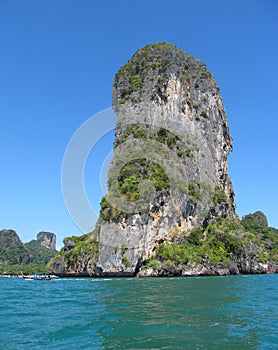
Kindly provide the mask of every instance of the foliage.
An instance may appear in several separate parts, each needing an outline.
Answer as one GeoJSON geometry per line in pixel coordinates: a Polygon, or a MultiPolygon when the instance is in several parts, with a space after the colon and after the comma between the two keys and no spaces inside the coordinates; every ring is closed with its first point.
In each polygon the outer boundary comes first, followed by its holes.
{"type": "Polygon", "coordinates": [[[125,266],[126,268],[130,265],[129,261],[127,257],[123,256],[122,258],[122,262],[125,266]]]}
{"type": "Polygon", "coordinates": [[[152,99],[158,102],[162,100],[166,101],[167,97],[164,91],[171,74],[177,65],[180,69],[176,72],[182,84],[186,86],[193,86],[197,87],[202,86],[202,82],[209,80],[216,86],[215,82],[210,73],[204,64],[196,60],[191,56],[183,52],[173,45],[166,43],[155,43],[147,46],[137,51],[129,61],[117,72],[115,79],[115,84],[116,88],[120,88],[120,93],[119,104],[123,104],[128,100],[137,102],[144,91],[144,87],[145,81],[152,81],[155,88],[153,92],[152,99]]]}
{"type": "Polygon", "coordinates": [[[9,234],[5,235],[1,235],[0,246],[0,262],[11,265],[28,263],[30,259],[30,252],[19,239],[17,235],[12,233],[11,236],[9,234]]]}
{"type": "Polygon", "coordinates": [[[56,252],[55,250],[49,249],[43,246],[37,241],[33,240],[25,244],[22,243],[15,233],[10,235],[1,235],[0,246],[0,273],[5,274],[20,274],[22,270],[24,274],[40,272],[49,272],[49,269],[47,267],[48,262],[55,256],[56,252]]]}
{"type": "Polygon", "coordinates": [[[202,111],[200,114],[201,117],[208,118],[208,115],[206,111],[202,111]]]}
{"type": "Polygon", "coordinates": [[[33,263],[29,264],[6,264],[0,263],[0,274],[11,275],[19,275],[23,274],[25,275],[39,273],[43,273],[50,274],[50,270],[46,264],[37,264],[33,263]]]}
{"type": "Polygon", "coordinates": [[[125,101],[131,97],[132,93],[141,89],[143,84],[143,80],[142,79],[139,75],[135,74],[133,76],[132,74],[129,80],[129,85],[121,91],[121,98],[120,102],[121,104],[125,103],[125,101]]]}
{"type": "MultiPolygon", "coordinates": [[[[238,220],[230,218],[215,217],[214,222],[210,223],[205,230],[199,226],[188,232],[174,231],[171,242],[162,242],[155,250],[155,257],[147,260],[142,268],[152,268],[156,270],[165,265],[171,263],[177,267],[180,265],[186,265],[187,262],[207,263],[217,264],[221,262],[229,262],[235,260],[239,257],[246,254],[246,247],[251,243],[258,247],[258,251],[253,253],[261,262],[269,260],[273,260],[278,261],[278,230],[273,228],[262,226],[258,226],[258,221],[248,217],[248,229],[238,220]],[[252,223],[253,231],[250,227],[250,222],[252,223]]],[[[261,225],[265,225],[265,220],[262,220],[261,225]]],[[[256,213],[255,218],[259,216],[256,213]]]]}
{"type": "Polygon", "coordinates": [[[29,252],[24,246],[17,245],[13,247],[9,246],[5,246],[1,244],[0,249],[0,261],[5,262],[9,264],[15,264],[28,263],[30,259],[29,252]]]}
{"type": "Polygon", "coordinates": [[[168,176],[160,165],[156,162],[150,160],[144,159],[135,159],[126,164],[121,170],[118,179],[118,184],[120,193],[126,196],[128,200],[133,201],[139,198],[140,194],[139,189],[139,184],[141,180],[150,180],[153,184],[158,192],[163,189],[168,189],[170,185],[168,176]]]}
{"type": "Polygon", "coordinates": [[[160,267],[161,263],[156,259],[154,258],[150,258],[146,260],[142,267],[142,270],[147,269],[151,269],[156,270],[160,267]]]}
{"type": "Polygon", "coordinates": [[[188,243],[192,245],[197,245],[197,246],[201,245],[201,241],[203,237],[203,233],[200,227],[196,227],[198,228],[192,230],[189,235],[187,239],[188,243]]]}
{"type": "MultiPolygon", "coordinates": [[[[75,236],[67,237],[67,240],[71,241],[75,243],[75,247],[70,250],[66,250],[66,247],[63,247],[60,251],[54,258],[53,260],[60,258],[64,258],[64,263],[66,266],[75,267],[79,259],[80,255],[86,256],[88,261],[89,258],[92,263],[97,262],[99,252],[98,243],[95,236],[96,232],[89,233],[81,236],[75,236]]],[[[50,262],[50,266],[51,264],[53,262],[50,262]]]]}
{"type": "Polygon", "coordinates": [[[188,261],[186,245],[184,244],[178,245],[164,242],[158,246],[156,250],[156,256],[159,260],[164,261],[171,261],[177,263],[181,263],[186,264],[188,261]]]}
{"type": "Polygon", "coordinates": [[[225,234],[220,230],[212,230],[212,227],[209,233],[205,238],[200,228],[197,228],[190,233],[185,242],[180,244],[170,243],[164,243],[158,247],[156,256],[160,260],[170,260],[175,262],[186,263],[188,260],[198,262],[207,261],[211,263],[218,263],[224,261],[231,261],[233,254],[235,254],[237,249],[241,249],[239,239],[234,237],[230,234],[225,234]]]}
{"type": "Polygon", "coordinates": [[[34,240],[31,241],[25,244],[25,247],[27,247],[31,253],[30,260],[31,263],[40,264],[46,264],[56,255],[56,251],[52,249],[49,249],[41,245],[38,241],[34,240]]]}
{"type": "Polygon", "coordinates": [[[228,201],[226,193],[218,186],[216,186],[215,189],[213,199],[213,204],[215,205],[219,203],[226,202],[228,201]]]}
{"type": "Polygon", "coordinates": [[[173,149],[173,148],[177,143],[181,139],[176,135],[175,135],[168,130],[162,127],[157,131],[157,135],[155,137],[156,141],[166,144],[169,148],[173,149]]]}
{"type": "Polygon", "coordinates": [[[190,196],[196,201],[198,201],[199,200],[201,195],[200,188],[200,184],[196,183],[192,183],[188,184],[188,192],[189,196],[190,196]]]}
{"type": "MultiPolygon", "coordinates": [[[[125,142],[130,135],[137,139],[144,139],[149,138],[147,139],[153,140],[152,139],[165,145],[172,150],[174,149],[178,151],[181,151],[187,147],[187,146],[181,138],[165,128],[161,126],[158,130],[149,131],[145,125],[143,126],[139,123],[135,123],[133,124],[128,124],[125,129],[124,133],[118,136],[115,141],[114,145],[117,146],[125,142]]],[[[198,150],[198,146],[195,144],[192,150],[198,150]]]]}
{"type": "Polygon", "coordinates": [[[148,134],[147,131],[146,127],[144,127],[137,123],[133,124],[128,124],[123,134],[118,136],[115,140],[114,145],[116,147],[121,144],[125,142],[130,135],[133,135],[134,138],[139,139],[146,139],[148,134]]]}
{"type": "Polygon", "coordinates": [[[100,214],[100,218],[104,221],[113,221],[119,219],[120,215],[122,215],[122,212],[117,209],[112,205],[108,201],[106,196],[104,196],[101,201],[100,205],[101,207],[100,214]]]}
{"type": "Polygon", "coordinates": [[[253,230],[257,231],[262,229],[263,228],[267,228],[268,226],[268,224],[266,216],[260,211],[256,211],[255,213],[243,216],[242,221],[243,226],[248,230],[253,230]]]}
{"type": "Polygon", "coordinates": [[[130,176],[125,178],[124,179],[120,186],[120,192],[125,195],[129,201],[133,201],[138,199],[140,195],[138,186],[140,182],[134,175],[130,176]]]}
{"type": "Polygon", "coordinates": [[[265,215],[260,211],[258,211],[252,214],[249,214],[243,217],[241,222],[245,230],[245,241],[247,242],[248,240],[262,247],[266,253],[265,258],[274,259],[272,260],[278,261],[278,230],[274,228],[268,227],[267,219],[265,215]]]}
{"type": "MultiPolygon", "coordinates": [[[[145,207],[143,195],[147,195],[147,191],[153,191],[153,187],[157,193],[158,192],[169,189],[170,183],[168,176],[161,166],[156,162],[142,158],[134,159],[123,166],[117,178],[110,180],[110,195],[113,195],[112,186],[117,186],[120,194],[129,202],[140,201],[142,198],[142,204],[139,210],[147,212],[149,210],[145,207]],[[154,186],[152,187],[148,187],[147,185],[140,189],[140,184],[145,180],[154,186]]],[[[104,196],[100,202],[101,207],[100,216],[102,220],[110,222],[119,220],[120,217],[124,217],[128,214],[119,210],[111,203],[109,201],[109,197],[104,196]]],[[[116,193],[113,198],[113,203],[117,200],[115,196],[119,195],[116,193]]]]}

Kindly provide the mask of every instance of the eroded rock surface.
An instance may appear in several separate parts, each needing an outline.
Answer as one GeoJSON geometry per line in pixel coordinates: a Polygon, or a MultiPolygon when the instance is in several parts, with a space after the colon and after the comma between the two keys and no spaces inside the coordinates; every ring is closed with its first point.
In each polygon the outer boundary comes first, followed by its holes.
{"type": "Polygon", "coordinates": [[[56,250],[56,236],[54,233],[48,232],[39,232],[37,235],[37,241],[43,246],[49,249],[56,250]]]}
{"type": "Polygon", "coordinates": [[[204,64],[170,44],[154,44],[139,50],[126,65],[122,67],[116,75],[113,88],[113,106],[118,118],[115,143],[114,156],[110,169],[109,186],[109,193],[102,207],[99,235],[99,246],[100,252],[98,265],[104,274],[134,274],[142,262],[152,256],[156,246],[161,242],[170,240],[174,230],[186,231],[198,225],[206,226],[214,216],[235,217],[234,192],[228,173],[227,156],[232,147],[232,142],[224,108],[217,84],[204,64]],[[138,178],[141,183],[141,198],[137,192],[138,178]],[[153,192],[146,190],[151,181],[153,185],[153,192]]]}
{"type": "Polygon", "coordinates": [[[159,43],[150,45],[137,51],[134,55],[116,74],[113,86],[113,107],[117,115],[114,146],[114,155],[110,167],[108,181],[108,194],[102,199],[99,219],[93,233],[78,237],[74,236],[64,239],[64,246],[52,264],[53,272],[62,276],[199,276],[278,272],[278,229],[269,228],[265,215],[260,212],[247,215],[240,221],[235,212],[234,191],[228,172],[228,155],[232,148],[232,140],[219,88],[204,64],[171,44],[159,43]]]}

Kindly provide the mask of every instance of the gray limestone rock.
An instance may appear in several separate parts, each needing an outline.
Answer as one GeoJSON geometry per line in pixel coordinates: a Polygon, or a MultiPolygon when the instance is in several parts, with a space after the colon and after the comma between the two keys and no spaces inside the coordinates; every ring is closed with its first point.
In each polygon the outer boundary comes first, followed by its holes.
{"type": "Polygon", "coordinates": [[[64,239],[65,246],[52,265],[53,272],[61,276],[201,276],[232,275],[242,273],[278,273],[277,254],[274,249],[278,243],[278,230],[269,228],[265,215],[261,212],[247,215],[240,222],[235,212],[234,191],[228,172],[228,155],[232,148],[232,142],[225,111],[219,89],[213,77],[204,64],[171,44],[159,43],[149,45],[137,51],[134,55],[116,74],[113,86],[113,107],[117,115],[114,146],[114,155],[110,166],[108,180],[108,194],[102,199],[100,215],[95,230],[90,234],[64,239]],[[169,256],[168,251],[175,252],[169,256]]]}
{"type": "Polygon", "coordinates": [[[56,249],[56,236],[54,233],[48,232],[39,232],[37,235],[37,241],[43,246],[49,249],[57,250],[56,249]]]}
{"type": "Polygon", "coordinates": [[[109,173],[109,192],[102,205],[99,223],[100,227],[98,236],[99,246],[99,260],[97,265],[104,275],[132,275],[137,272],[143,261],[153,256],[155,248],[159,242],[169,241],[173,230],[186,231],[198,225],[207,226],[210,220],[217,216],[228,217],[235,217],[234,191],[228,173],[227,155],[232,148],[232,139],[230,135],[226,115],[217,84],[204,64],[170,44],[162,43],[147,46],[136,53],[126,65],[122,67],[116,75],[113,87],[113,107],[118,117],[114,147],[114,154],[109,173]]]}

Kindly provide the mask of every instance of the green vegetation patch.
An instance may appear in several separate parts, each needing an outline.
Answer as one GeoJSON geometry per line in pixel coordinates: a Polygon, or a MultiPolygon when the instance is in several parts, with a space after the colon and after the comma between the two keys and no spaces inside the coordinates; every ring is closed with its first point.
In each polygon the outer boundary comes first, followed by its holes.
{"type": "Polygon", "coordinates": [[[51,271],[50,271],[49,267],[45,264],[38,264],[34,263],[26,264],[13,264],[0,263],[0,274],[9,275],[19,275],[23,274],[26,275],[38,273],[43,273],[50,274],[51,271]]]}
{"type": "Polygon", "coordinates": [[[140,195],[139,188],[139,184],[141,180],[150,180],[155,187],[156,191],[159,191],[163,189],[169,189],[170,185],[169,179],[167,175],[161,166],[156,162],[145,159],[134,159],[125,165],[121,170],[118,179],[118,183],[119,189],[121,194],[125,195],[129,201],[133,201],[138,199],[140,195]]]}
{"type": "Polygon", "coordinates": [[[244,216],[241,221],[246,233],[245,241],[249,240],[257,245],[263,247],[266,253],[264,255],[264,259],[273,259],[274,261],[278,261],[278,229],[274,228],[268,226],[267,217],[260,211],[255,212],[255,213],[244,216]]]}
{"type": "Polygon", "coordinates": [[[121,144],[125,142],[126,142],[127,138],[132,135],[134,138],[139,139],[144,139],[148,138],[148,131],[146,128],[146,126],[142,126],[138,123],[134,123],[136,124],[129,124],[127,125],[123,134],[118,136],[115,140],[114,145],[116,147],[121,144]]]}
{"type": "Polygon", "coordinates": [[[188,158],[193,157],[194,153],[199,151],[199,147],[196,143],[192,143],[190,139],[185,140],[184,142],[182,138],[163,127],[155,129],[149,125],[144,124],[144,126],[139,123],[133,124],[128,124],[122,134],[117,136],[114,142],[114,146],[116,147],[126,142],[127,139],[131,136],[137,139],[149,140],[153,140],[160,143],[164,145],[171,150],[180,158],[182,162],[186,164],[188,158]]]}
{"type": "Polygon", "coordinates": [[[118,221],[121,215],[123,215],[123,214],[120,210],[116,209],[113,205],[111,205],[106,196],[104,196],[101,201],[100,206],[101,207],[100,214],[100,218],[104,221],[109,222],[114,221],[118,221]]]}
{"type": "Polygon", "coordinates": [[[55,250],[49,249],[43,246],[36,240],[33,240],[25,244],[25,247],[30,250],[31,254],[30,261],[30,263],[41,264],[45,264],[47,265],[50,260],[55,256],[57,252],[55,250]]]}
{"type": "Polygon", "coordinates": [[[157,270],[170,262],[177,268],[190,262],[201,263],[205,262],[215,264],[234,261],[243,254],[246,254],[245,248],[252,243],[258,247],[257,251],[252,252],[252,256],[262,262],[271,260],[278,261],[278,230],[265,226],[265,221],[262,219],[263,224],[259,224],[255,214],[255,217],[249,216],[241,221],[228,218],[217,217],[214,223],[211,223],[205,230],[200,227],[195,228],[189,232],[183,232],[175,231],[171,241],[162,243],[158,245],[155,251],[155,257],[147,260],[144,264],[143,269],[150,268],[157,270]]]}
{"type": "MultiPolygon", "coordinates": [[[[113,180],[117,183],[110,182],[110,193],[111,197],[114,194],[112,190],[113,186],[117,186],[120,195],[124,196],[127,201],[133,202],[141,199],[140,187],[140,183],[145,180],[149,181],[153,186],[156,192],[165,191],[169,190],[170,186],[170,181],[167,174],[157,162],[142,158],[134,159],[123,166],[117,178],[113,180]]],[[[119,210],[113,205],[109,201],[107,196],[102,198],[100,205],[101,207],[100,216],[102,220],[110,222],[118,221],[122,215],[123,218],[128,214],[119,210]]],[[[148,211],[144,206],[144,199],[142,199],[142,211],[148,211]]],[[[143,190],[148,191],[147,185],[143,190]]],[[[116,195],[113,198],[115,201],[116,195]]]]}
{"type": "Polygon", "coordinates": [[[0,245],[0,274],[21,274],[22,271],[24,274],[41,272],[44,273],[49,273],[49,270],[47,266],[48,262],[55,256],[56,252],[55,250],[49,249],[41,245],[37,240],[33,240],[25,244],[24,244],[13,235],[9,236],[10,235],[4,236],[2,234],[0,245]]]}
{"type": "Polygon", "coordinates": [[[226,193],[218,186],[216,186],[215,189],[213,199],[213,204],[215,205],[219,203],[225,202],[229,201],[228,200],[226,193]]]}
{"type": "Polygon", "coordinates": [[[95,232],[90,233],[80,236],[75,236],[67,237],[66,240],[74,243],[75,245],[73,249],[69,250],[68,251],[65,245],[60,251],[54,258],[54,260],[61,258],[65,259],[64,260],[64,264],[69,267],[73,267],[73,268],[77,265],[79,257],[82,255],[87,257],[87,260],[91,260],[92,265],[98,260],[99,252],[98,242],[96,241],[95,232]]]}
{"type": "Polygon", "coordinates": [[[167,96],[165,92],[170,76],[174,73],[179,78],[183,85],[189,88],[199,88],[205,81],[209,81],[215,86],[217,86],[209,71],[207,70],[206,65],[180,50],[174,45],[167,43],[155,43],[147,46],[137,51],[133,56],[118,72],[115,77],[115,87],[119,89],[120,93],[119,104],[123,104],[128,100],[136,102],[140,101],[140,97],[144,90],[145,81],[148,82],[146,86],[151,82],[154,88],[151,98],[158,103],[167,101],[167,96]]]}

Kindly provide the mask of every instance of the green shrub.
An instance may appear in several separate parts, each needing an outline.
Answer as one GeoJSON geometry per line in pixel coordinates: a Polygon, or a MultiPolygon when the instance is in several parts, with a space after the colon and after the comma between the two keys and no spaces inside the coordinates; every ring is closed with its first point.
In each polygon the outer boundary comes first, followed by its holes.
{"type": "Polygon", "coordinates": [[[196,183],[191,183],[189,184],[188,185],[188,192],[189,196],[193,198],[196,201],[198,201],[200,198],[201,197],[200,184],[196,183]]]}
{"type": "Polygon", "coordinates": [[[164,242],[157,247],[156,252],[156,258],[161,261],[171,261],[177,265],[180,263],[185,264],[189,261],[202,263],[204,260],[216,264],[220,262],[228,262],[233,260],[233,257],[241,253],[243,248],[242,233],[242,228],[239,222],[233,223],[233,219],[224,219],[218,220],[218,223],[210,224],[207,228],[207,233],[204,235],[201,227],[197,227],[187,234],[182,233],[178,231],[174,233],[173,242],[172,244],[164,242]]]}
{"type": "Polygon", "coordinates": [[[251,229],[257,231],[261,230],[263,228],[268,228],[268,224],[266,216],[260,211],[257,211],[257,212],[243,216],[242,221],[242,223],[245,228],[245,229],[249,230],[251,229]]]}
{"type": "Polygon", "coordinates": [[[202,111],[200,114],[200,116],[204,118],[208,118],[208,113],[207,115],[206,111],[202,111]]]}
{"type": "Polygon", "coordinates": [[[156,162],[151,161],[146,159],[135,159],[125,165],[121,170],[118,179],[118,184],[120,193],[126,196],[129,201],[133,201],[139,199],[140,195],[139,188],[139,183],[143,180],[150,180],[154,185],[156,190],[159,191],[163,189],[169,189],[170,183],[168,176],[161,166],[156,162]]]}
{"type": "Polygon", "coordinates": [[[51,267],[52,262],[59,258],[64,258],[64,264],[68,266],[75,267],[81,254],[82,255],[85,255],[93,264],[97,261],[99,253],[99,248],[98,243],[96,240],[96,230],[91,233],[86,234],[81,236],[75,236],[67,237],[67,239],[75,243],[75,247],[68,251],[63,247],[57,254],[54,258],[50,263],[51,267]]]}
{"type": "Polygon", "coordinates": [[[156,257],[164,261],[172,261],[176,263],[181,263],[185,264],[188,262],[188,258],[186,255],[186,248],[184,244],[179,245],[175,244],[172,244],[164,242],[165,243],[160,244],[157,249],[156,252],[156,257]]]}
{"type": "Polygon", "coordinates": [[[138,199],[140,195],[138,186],[140,181],[134,176],[129,176],[124,179],[123,182],[120,187],[120,192],[125,195],[129,201],[133,201],[138,199]]]}
{"type": "Polygon", "coordinates": [[[126,269],[129,265],[130,267],[130,265],[129,261],[127,257],[123,256],[122,259],[122,263],[125,265],[126,269]]]}
{"type": "Polygon", "coordinates": [[[104,196],[101,201],[100,205],[101,207],[100,214],[100,218],[105,221],[110,221],[117,220],[122,214],[122,212],[117,209],[112,205],[109,203],[106,197],[107,196],[104,196]]]}
{"type": "Polygon", "coordinates": [[[147,269],[151,269],[156,270],[160,267],[161,263],[156,259],[154,258],[150,258],[143,264],[142,269],[142,270],[147,269]]]}
{"type": "Polygon", "coordinates": [[[189,244],[195,245],[199,245],[199,246],[203,243],[201,242],[203,238],[203,233],[200,227],[198,227],[191,231],[187,239],[189,244]]]}
{"type": "Polygon", "coordinates": [[[228,200],[226,193],[222,190],[221,190],[219,186],[216,186],[215,189],[213,199],[213,204],[215,205],[223,202],[227,202],[228,200]]]}

